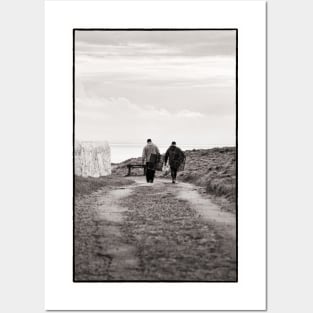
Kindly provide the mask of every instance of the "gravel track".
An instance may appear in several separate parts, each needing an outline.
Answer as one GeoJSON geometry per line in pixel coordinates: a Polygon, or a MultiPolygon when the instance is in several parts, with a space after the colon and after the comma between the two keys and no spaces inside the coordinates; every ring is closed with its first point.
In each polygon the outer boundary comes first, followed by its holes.
{"type": "Polygon", "coordinates": [[[110,188],[106,187],[89,195],[75,197],[75,281],[236,281],[236,242],[235,233],[236,227],[234,214],[223,212],[206,197],[198,193],[198,187],[185,183],[171,184],[167,179],[159,179],[153,184],[146,184],[142,177],[138,177],[135,184],[127,186],[110,188]]]}

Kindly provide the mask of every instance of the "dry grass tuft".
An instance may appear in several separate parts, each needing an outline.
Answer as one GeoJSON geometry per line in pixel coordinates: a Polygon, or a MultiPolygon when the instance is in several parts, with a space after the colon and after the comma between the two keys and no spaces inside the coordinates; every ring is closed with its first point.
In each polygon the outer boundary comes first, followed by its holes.
{"type": "Polygon", "coordinates": [[[82,195],[86,195],[96,191],[101,188],[106,186],[111,187],[116,187],[127,185],[134,183],[132,180],[119,177],[115,176],[105,176],[97,178],[90,177],[86,178],[85,177],[75,176],[75,196],[82,195]]]}

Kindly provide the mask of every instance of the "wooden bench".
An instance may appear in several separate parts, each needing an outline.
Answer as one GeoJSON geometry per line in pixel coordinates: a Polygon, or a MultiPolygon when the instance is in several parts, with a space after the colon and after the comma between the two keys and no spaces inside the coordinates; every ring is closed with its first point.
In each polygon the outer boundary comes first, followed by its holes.
{"type": "Polygon", "coordinates": [[[126,176],[131,176],[131,170],[134,168],[143,168],[143,175],[146,175],[146,165],[140,164],[129,164],[127,165],[128,171],[128,172],[126,176]]]}

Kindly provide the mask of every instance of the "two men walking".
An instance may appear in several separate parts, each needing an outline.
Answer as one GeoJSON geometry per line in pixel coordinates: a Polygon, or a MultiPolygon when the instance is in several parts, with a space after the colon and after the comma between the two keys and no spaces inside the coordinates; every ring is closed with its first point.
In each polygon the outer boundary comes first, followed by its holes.
{"type": "MultiPolygon", "coordinates": [[[[153,183],[157,164],[160,161],[161,157],[158,147],[154,144],[153,144],[151,139],[147,139],[147,145],[144,147],[142,157],[143,164],[147,165],[146,166],[146,179],[148,183],[153,183]]],[[[170,167],[171,171],[172,183],[176,183],[177,172],[185,160],[185,156],[183,152],[180,148],[176,147],[176,143],[174,140],[171,145],[167,150],[165,154],[165,158],[164,160],[166,165],[168,160],[170,167]]]]}

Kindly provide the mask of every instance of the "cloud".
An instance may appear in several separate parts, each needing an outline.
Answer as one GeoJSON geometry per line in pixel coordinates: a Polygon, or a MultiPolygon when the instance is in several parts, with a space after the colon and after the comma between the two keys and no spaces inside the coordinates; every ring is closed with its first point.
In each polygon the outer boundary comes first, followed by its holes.
{"type": "Polygon", "coordinates": [[[178,118],[179,117],[184,118],[201,118],[205,116],[203,113],[190,111],[191,110],[183,110],[177,113],[178,118]]]}
{"type": "Polygon", "coordinates": [[[107,139],[113,142],[140,142],[149,136],[165,143],[173,136],[180,142],[206,141],[212,143],[233,142],[234,137],[236,80],[235,31],[172,31],[168,32],[118,31],[87,32],[75,31],[75,77],[76,133],[79,138],[90,139],[107,139]]]}
{"type": "Polygon", "coordinates": [[[235,68],[236,62],[234,58],[230,57],[173,57],[169,56],[160,58],[141,58],[135,57],[105,58],[95,58],[91,56],[82,55],[77,58],[75,69],[76,78],[96,78],[100,81],[110,83],[127,83],[131,84],[134,82],[142,84],[162,84],[168,87],[176,87],[180,84],[189,85],[205,85],[215,84],[228,86],[235,83],[235,68]]]}
{"type": "Polygon", "coordinates": [[[216,31],[209,30],[205,31],[91,31],[75,31],[76,52],[85,50],[98,53],[100,51],[105,55],[115,55],[117,52],[119,56],[127,55],[140,56],[146,54],[158,56],[172,54],[177,56],[182,55],[186,56],[231,55],[235,55],[236,47],[236,35],[235,31],[216,31]]]}
{"type": "Polygon", "coordinates": [[[110,57],[120,57],[133,56],[137,57],[144,56],[166,56],[171,55],[176,56],[181,54],[181,50],[177,47],[170,47],[162,45],[155,43],[135,43],[119,45],[109,45],[91,44],[87,44],[83,42],[77,42],[75,45],[75,50],[76,56],[89,56],[97,58],[110,57]]]}
{"type": "Polygon", "coordinates": [[[75,111],[79,118],[107,120],[112,119],[117,119],[120,121],[135,119],[140,120],[145,119],[163,120],[165,119],[174,121],[180,119],[187,119],[201,118],[205,116],[203,113],[184,109],[182,110],[170,111],[162,107],[158,108],[152,105],[140,105],[133,103],[127,99],[122,97],[106,99],[106,98],[101,99],[85,97],[86,98],[77,97],[75,103],[75,111]]]}
{"type": "Polygon", "coordinates": [[[151,138],[159,143],[167,143],[174,139],[182,144],[184,143],[203,144],[229,144],[233,142],[235,137],[235,120],[234,116],[217,116],[207,115],[197,111],[185,109],[171,111],[167,109],[150,105],[140,105],[133,103],[126,98],[120,97],[121,98],[101,99],[91,102],[83,101],[87,99],[77,99],[75,114],[75,135],[82,140],[107,140],[111,143],[133,143],[144,142],[147,138],[151,138]]]}
{"type": "Polygon", "coordinates": [[[93,32],[77,31],[75,37],[75,67],[76,77],[94,77],[109,84],[117,83],[142,84],[161,84],[169,88],[190,85],[195,87],[215,84],[219,86],[234,84],[235,78],[235,31],[190,31],[154,32],[97,31],[93,32]]]}

